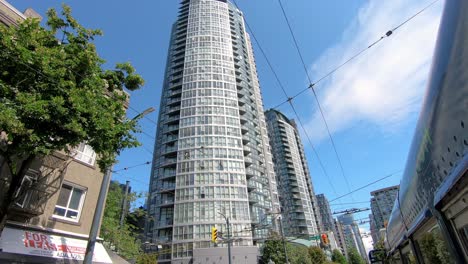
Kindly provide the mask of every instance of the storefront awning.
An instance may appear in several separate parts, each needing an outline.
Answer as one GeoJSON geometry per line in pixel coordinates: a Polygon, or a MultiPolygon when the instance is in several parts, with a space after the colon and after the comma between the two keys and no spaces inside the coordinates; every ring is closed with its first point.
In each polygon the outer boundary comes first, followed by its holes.
{"type": "MultiPolygon", "coordinates": [[[[86,239],[80,239],[50,234],[33,230],[10,228],[12,227],[5,227],[0,238],[0,250],[2,255],[1,258],[5,260],[5,256],[9,256],[13,258],[16,255],[20,255],[24,257],[31,256],[50,258],[52,263],[54,259],[58,262],[63,262],[63,260],[72,260],[73,263],[79,263],[84,259],[87,243],[86,239]]],[[[96,242],[93,258],[93,263],[111,264],[112,262],[108,254],[102,244],[96,242]]]]}

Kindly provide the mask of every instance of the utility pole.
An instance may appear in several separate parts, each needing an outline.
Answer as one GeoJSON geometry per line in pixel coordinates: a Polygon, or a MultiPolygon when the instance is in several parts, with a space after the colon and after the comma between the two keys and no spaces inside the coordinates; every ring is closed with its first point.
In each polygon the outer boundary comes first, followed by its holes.
{"type": "MultiPolygon", "coordinates": [[[[83,264],[92,264],[92,260],[96,241],[98,232],[99,232],[100,222],[102,216],[107,193],[110,183],[112,172],[112,167],[114,166],[109,166],[106,170],[104,174],[94,214],[87,245],[83,262],[83,264]]],[[[132,121],[141,118],[155,110],[152,106],[131,119],[132,121]]]]}
{"type": "Polygon", "coordinates": [[[127,199],[129,191],[129,187],[130,181],[126,181],[125,192],[123,202],[121,215],[120,222],[120,228],[122,228],[124,223],[125,218],[127,209],[127,199]]]}
{"type": "Polygon", "coordinates": [[[112,166],[105,171],[103,178],[98,199],[96,206],[90,232],[83,262],[85,264],[91,264],[92,262],[93,254],[98,233],[99,229],[99,225],[104,207],[105,200],[108,189],[110,182],[112,171],[112,166]]]}
{"type": "Polygon", "coordinates": [[[232,259],[231,254],[231,244],[230,227],[229,218],[226,218],[227,227],[228,237],[228,255],[229,259],[228,263],[231,264],[232,259]]]}
{"type": "Polygon", "coordinates": [[[283,246],[285,256],[286,264],[289,264],[289,262],[288,258],[286,245],[284,235],[284,231],[283,229],[282,220],[280,216],[279,222],[281,234],[283,246]]]}
{"type": "Polygon", "coordinates": [[[226,222],[227,228],[227,234],[228,252],[228,264],[230,264],[232,263],[231,250],[231,244],[230,227],[229,218],[228,218],[223,214],[220,212],[218,212],[219,214],[223,216],[226,222]]]}

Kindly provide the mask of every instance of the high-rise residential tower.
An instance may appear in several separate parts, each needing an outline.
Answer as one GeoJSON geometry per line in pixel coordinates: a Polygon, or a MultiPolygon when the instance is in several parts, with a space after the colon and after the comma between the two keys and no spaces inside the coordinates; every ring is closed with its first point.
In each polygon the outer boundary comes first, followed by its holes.
{"type": "Polygon", "coordinates": [[[354,219],[354,214],[344,214],[337,217],[343,231],[348,254],[351,248],[355,248],[364,260],[367,260],[367,254],[365,248],[358,225],[354,219]]]}
{"type": "Polygon", "coordinates": [[[346,243],[346,239],[344,233],[344,229],[341,223],[335,218],[333,219],[334,225],[334,233],[337,243],[338,247],[340,248],[343,255],[347,258],[348,258],[348,253],[346,243]]]}
{"type": "Polygon", "coordinates": [[[319,233],[321,229],[321,221],[318,207],[311,180],[303,146],[294,120],[290,120],[283,114],[276,110],[268,110],[266,113],[267,122],[275,165],[275,169],[278,181],[278,189],[281,199],[282,212],[284,228],[284,232],[286,236],[293,236],[314,235],[319,233]]]}
{"type": "Polygon", "coordinates": [[[275,212],[280,211],[275,177],[253,52],[249,36],[245,30],[243,15],[233,4],[225,0],[182,0],[180,6],[178,19],[173,26],[162,94],[150,184],[148,204],[149,216],[146,227],[146,237],[149,243],[161,245],[166,254],[160,254],[159,262],[170,260],[174,263],[198,263],[196,257],[200,249],[219,249],[226,246],[227,232],[225,217],[229,218],[234,249],[252,246],[266,238],[271,230],[277,228],[275,212]],[[212,227],[217,227],[221,237],[217,244],[211,242],[210,234],[212,227]]]}
{"type": "Polygon", "coordinates": [[[334,231],[334,222],[330,206],[328,200],[325,196],[324,194],[318,194],[317,196],[316,194],[317,203],[321,217],[322,224],[324,232],[325,231],[334,231]]]}
{"type": "Polygon", "coordinates": [[[386,228],[387,223],[393,208],[394,203],[396,199],[399,189],[399,185],[395,185],[397,186],[393,186],[380,189],[371,192],[371,210],[372,212],[371,219],[373,222],[374,228],[371,228],[372,237],[375,245],[381,238],[379,230],[386,228]]]}

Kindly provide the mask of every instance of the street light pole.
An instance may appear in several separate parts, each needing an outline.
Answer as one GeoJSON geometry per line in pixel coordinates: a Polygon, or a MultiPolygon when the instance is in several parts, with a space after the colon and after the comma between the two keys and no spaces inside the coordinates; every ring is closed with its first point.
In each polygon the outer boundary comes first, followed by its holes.
{"type": "Polygon", "coordinates": [[[217,212],[224,217],[226,222],[227,228],[227,233],[228,251],[228,264],[230,264],[232,263],[231,250],[231,244],[230,227],[229,218],[228,218],[223,214],[221,212],[217,212]]]}
{"type": "Polygon", "coordinates": [[[97,237],[99,226],[100,221],[104,206],[106,195],[109,185],[112,172],[112,166],[106,170],[104,175],[99,194],[98,200],[95,211],[88,240],[87,246],[83,263],[88,264],[92,263],[93,254],[97,237]]]}
{"type": "MultiPolygon", "coordinates": [[[[82,264],[91,264],[92,262],[93,255],[98,232],[99,231],[101,216],[102,218],[103,211],[108,189],[110,184],[110,181],[112,173],[112,167],[114,166],[109,166],[105,172],[102,182],[95,210],[91,227],[84,259],[82,264]]],[[[150,107],[130,120],[135,120],[144,116],[156,110],[152,107],[150,107]]]]}
{"type": "Polygon", "coordinates": [[[279,222],[281,235],[282,239],[283,247],[285,256],[286,264],[289,264],[289,262],[288,258],[286,245],[284,236],[284,232],[282,222],[281,215],[280,217],[279,222]]]}
{"type": "Polygon", "coordinates": [[[126,215],[127,215],[126,212],[128,210],[127,205],[127,200],[129,189],[129,187],[130,181],[126,181],[125,191],[124,198],[123,202],[121,215],[120,222],[120,228],[122,228],[123,227],[126,215]]]}

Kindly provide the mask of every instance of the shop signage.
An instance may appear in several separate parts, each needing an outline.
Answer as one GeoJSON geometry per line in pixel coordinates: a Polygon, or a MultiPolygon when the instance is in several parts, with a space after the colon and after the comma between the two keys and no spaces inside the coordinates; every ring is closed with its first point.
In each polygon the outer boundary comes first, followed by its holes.
{"type": "MultiPolygon", "coordinates": [[[[55,235],[51,235],[46,233],[30,230],[23,230],[6,227],[3,231],[0,240],[0,247],[4,253],[5,252],[19,254],[32,255],[46,257],[77,260],[83,260],[86,251],[87,241],[83,239],[78,239],[55,235]]],[[[93,262],[106,263],[112,263],[111,259],[101,244],[96,244],[93,257],[93,262]]]]}

